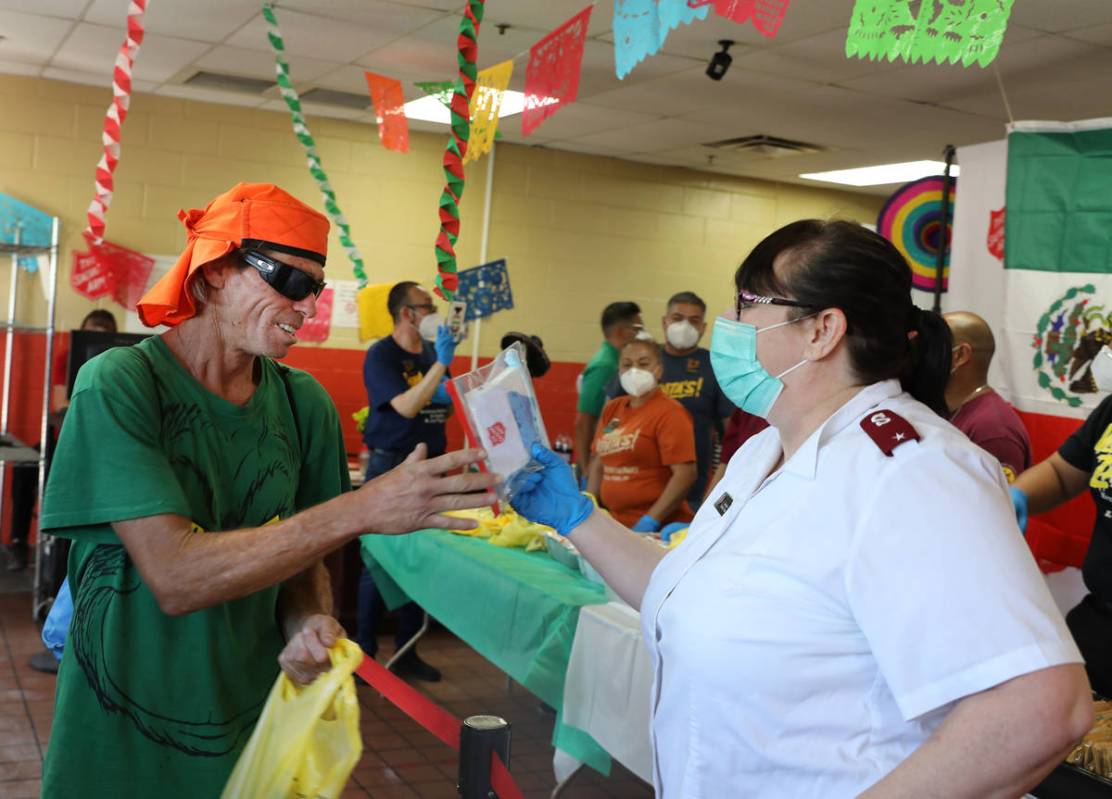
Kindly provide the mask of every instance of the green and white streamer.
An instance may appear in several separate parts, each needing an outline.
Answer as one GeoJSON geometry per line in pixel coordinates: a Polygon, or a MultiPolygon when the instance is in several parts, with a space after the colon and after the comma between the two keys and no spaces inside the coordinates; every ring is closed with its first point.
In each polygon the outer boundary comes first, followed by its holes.
{"type": "Polygon", "coordinates": [[[353,270],[360,288],[366,287],[368,281],[361,255],[352,241],[349,226],[337,203],[335,195],[324,169],[314,141],[304,118],[298,93],[293,87],[289,75],[289,66],[284,55],[284,43],[273,8],[270,4],[263,4],[263,14],[268,24],[268,38],[275,55],[277,81],[281,95],[289,110],[295,135],[305,151],[310,172],[322,194],[326,213],[339,230],[340,241],[353,265],[353,270]]]}

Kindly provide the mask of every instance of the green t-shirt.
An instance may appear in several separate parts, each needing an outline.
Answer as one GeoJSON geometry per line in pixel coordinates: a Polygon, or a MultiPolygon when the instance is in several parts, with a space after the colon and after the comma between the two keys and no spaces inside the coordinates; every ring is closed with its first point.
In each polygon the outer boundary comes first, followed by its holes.
{"type": "Polygon", "coordinates": [[[329,499],[350,488],[338,412],[325,391],[311,376],[260,357],[260,383],[248,404],[238,407],[209,392],[175,359],[159,336],[130,347],[112,349],[85,364],[79,375],[48,480],[41,522],[44,531],[73,540],[68,568],[75,609],[58,678],[55,717],[43,771],[42,796],[51,799],[78,797],[214,799],[219,796],[278,674],[277,656],[285,644],[277,616],[278,585],[236,600],[174,618],[164,614],[109,523],[158,514],[181,514],[208,532],[260,526],[329,499]]]}
{"type": "Polygon", "coordinates": [[[619,360],[619,351],[608,342],[604,341],[599,349],[587,364],[580,377],[580,381],[577,411],[597,417],[600,416],[606,401],[606,386],[617,373],[619,360]]]}

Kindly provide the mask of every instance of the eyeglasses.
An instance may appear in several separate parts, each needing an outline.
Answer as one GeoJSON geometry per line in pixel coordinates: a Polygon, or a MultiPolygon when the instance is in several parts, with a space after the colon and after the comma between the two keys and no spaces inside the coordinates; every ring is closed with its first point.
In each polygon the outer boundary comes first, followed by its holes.
{"type": "Polygon", "coordinates": [[[414,304],[410,304],[405,307],[413,309],[419,309],[427,311],[430,313],[433,313],[437,311],[435,304],[431,303],[414,304]]]}
{"type": "Polygon", "coordinates": [[[318,298],[326,285],[325,281],[316,281],[311,275],[292,266],[274,259],[256,250],[244,249],[239,251],[240,255],[247,264],[257,270],[267,284],[285,297],[296,302],[304,299],[311,294],[318,298]]]}
{"type": "Polygon", "coordinates": [[[757,295],[741,289],[737,294],[736,299],[736,310],[739,315],[741,311],[756,305],[774,305],[804,308],[818,308],[818,306],[789,299],[776,297],[757,295]]]}

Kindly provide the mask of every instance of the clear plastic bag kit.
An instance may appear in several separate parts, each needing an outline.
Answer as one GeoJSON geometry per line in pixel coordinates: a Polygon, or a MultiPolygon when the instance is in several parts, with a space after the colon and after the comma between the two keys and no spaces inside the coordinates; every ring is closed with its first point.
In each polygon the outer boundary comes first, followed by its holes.
{"type": "Polygon", "coordinates": [[[499,475],[502,479],[497,489],[499,500],[512,503],[511,478],[519,472],[537,467],[530,454],[532,444],[537,441],[548,448],[549,442],[526,361],[526,349],[521,343],[516,342],[487,364],[449,381],[449,392],[460,415],[469,440],[485,450],[488,459],[480,468],[499,475]]]}

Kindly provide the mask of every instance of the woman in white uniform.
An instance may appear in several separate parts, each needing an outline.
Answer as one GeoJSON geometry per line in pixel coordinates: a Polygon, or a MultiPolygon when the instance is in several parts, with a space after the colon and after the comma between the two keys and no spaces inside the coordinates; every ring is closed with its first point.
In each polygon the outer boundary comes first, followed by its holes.
{"type": "Polygon", "coordinates": [[[1016,797],[1039,782],[1090,727],[1093,704],[1080,657],[1017,528],[999,466],[938,415],[949,366],[949,336],[944,321],[912,306],[910,268],[890,242],[854,223],[805,220],[781,228],[758,245],[737,271],[737,319],[716,321],[711,360],[720,386],[740,408],[768,419],[772,426],[746,443],[692,523],[687,540],[669,555],[593,508],[562,461],[540,446],[533,451],[542,469],[518,478],[513,506],[526,517],[555,527],[572,541],[623,598],[641,611],[644,636],[655,667],[652,732],[657,794],[668,799],[738,797],[1016,797]]]}

